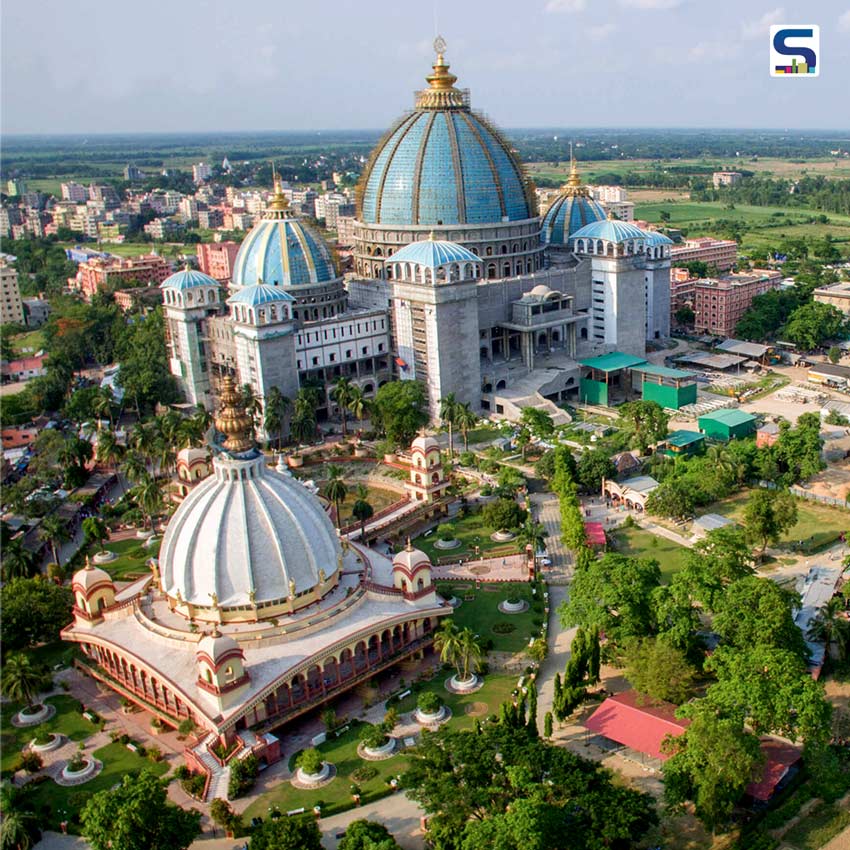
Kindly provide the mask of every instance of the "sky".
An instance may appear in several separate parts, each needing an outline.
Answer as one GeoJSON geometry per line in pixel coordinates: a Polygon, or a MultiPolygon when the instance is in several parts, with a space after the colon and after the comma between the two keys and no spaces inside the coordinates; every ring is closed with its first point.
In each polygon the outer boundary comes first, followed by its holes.
{"type": "Polygon", "coordinates": [[[504,127],[698,127],[847,129],[850,124],[850,0],[416,0],[149,0],[139,3],[94,0],[3,0],[0,10],[0,128],[5,133],[175,132],[328,129],[382,129],[413,104],[413,92],[422,87],[434,56],[431,45],[438,31],[449,45],[446,54],[461,87],[471,88],[473,106],[504,127]],[[811,79],[772,79],[768,72],[769,27],[773,24],[819,24],[821,31],[820,77],[811,79]]]}

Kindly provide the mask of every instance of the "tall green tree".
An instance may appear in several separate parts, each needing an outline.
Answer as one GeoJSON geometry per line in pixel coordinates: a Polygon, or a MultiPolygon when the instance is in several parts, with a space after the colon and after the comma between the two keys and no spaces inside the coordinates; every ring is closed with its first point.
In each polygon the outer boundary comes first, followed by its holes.
{"type": "Polygon", "coordinates": [[[368,499],[369,495],[368,488],[362,484],[358,484],[355,491],[356,499],[352,506],[352,515],[360,522],[361,536],[361,542],[364,538],[365,530],[365,523],[374,515],[374,509],[368,499]]]}
{"type": "Polygon", "coordinates": [[[337,527],[341,527],[341,505],[349,491],[343,479],[344,470],[339,465],[331,464],[327,470],[328,479],[323,490],[324,496],[333,503],[335,507],[337,527]]]}
{"type": "Polygon", "coordinates": [[[453,436],[457,421],[460,405],[454,393],[450,393],[440,400],[440,418],[443,425],[447,428],[449,440],[449,454],[450,458],[454,458],[453,436]]]}
{"type": "Polygon", "coordinates": [[[797,501],[787,491],[756,489],[750,495],[744,509],[743,518],[748,539],[761,544],[760,557],[763,557],[768,545],[777,543],[783,533],[791,529],[797,522],[797,501]]]}
{"type": "Polygon", "coordinates": [[[622,426],[631,433],[633,447],[639,449],[642,454],[646,454],[650,444],[656,443],[666,436],[669,417],[660,405],[653,401],[637,400],[621,405],[618,411],[621,419],[622,426]]]}
{"type": "Polygon", "coordinates": [[[464,451],[469,451],[469,433],[476,425],[478,421],[478,417],[471,409],[469,403],[465,403],[460,405],[456,415],[456,426],[463,436],[464,444],[464,451]]]}
{"type": "Polygon", "coordinates": [[[106,521],[102,518],[98,516],[91,516],[83,520],[82,528],[86,542],[91,543],[97,543],[99,551],[103,551],[103,543],[109,536],[109,530],[106,521]]]}
{"type": "Polygon", "coordinates": [[[2,687],[4,695],[11,700],[22,700],[27,707],[32,707],[40,691],[44,688],[47,678],[43,670],[35,665],[30,658],[22,653],[15,653],[8,656],[4,662],[2,672],[2,687]]]}
{"type": "Polygon", "coordinates": [[[796,308],[790,315],[782,331],[783,338],[792,341],[800,348],[808,351],[820,346],[826,341],[839,338],[843,332],[845,321],[844,315],[834,306],[813,301],[809,301],[796,308]]]}
{"type": "Polygon", "coordinates": [[[844,602],[839,596],[834,596],[819,608],[816,616],[809,629],[809,635],[810,639],[823,642],[826,648],[827,657],[829,656],[833,645],[836,649],[841,663],[847,659],[850,646],[850,621],[844,616],[845,612],[844,602]]]}
{"type": "Polygon", "coordinates": [[[535,437],[539,439],[546,439],[554,433],[554,424],[551,416],[547,411],[537,408],[528,406],[523,408],[520,417],[520,423],[535,437]]]}
{"type": "Polygon", "coordinates": [[[696,672],[683,652],[662,639],[654,638],[632,641],[626,648],[626,677],[635,689],[657,700],[669,701],[678,705],[686,700],[692,691],[696,672]]]}
{"type": "Polygon", "coordinates": [[[337,404],[340,410],[343,437],[347,436],[347,415],[352,399],[352,395],[354,387],[350,379],[344,376],[339,376],[334,383],[330,393],[331,397],[337,404]]]}
{"type": "Polygon", "coordinates": [[[252,832],[249,846],[250,850],[324,850],[321,841],[321,833],[316,822],[315,818],[306,815],[301,817],[295,816],[266,820],[262,825],[252,832]]]}
{"type": "Polygon", "coordinates": [[[290,432],[293,439],[300,443],[309,443],[315,440],[317,427],[316,412],[316,397],[311,388],[302,387],[297,394],[293,407],[293,414],[290,424],[290,432]]]}
{"type": "Polygon", "coordinates": [[[348,825],[338,845],[338,850],[402,850],[395,840],[392,835],[382,823],[361,819],[354,821],[348,825]]]}
{"type": "Polygon", "coordinates": [[[15,578],[4,583],[0,589],[0,605],[3,615],[0,619],[0,638],[4,651],[21,650],[43,642],[58,641],[60,630],[69,623],[72,617],[73,594],[69,587],[58,585],[39,576],[34,578],[15,578]]]}
{"type": "Polygon", "coordinates": [[[51,548],[52,559],[54,563],[59,563],[59,551],[62,544],[70,540],[70,536],[66,522],[56,513],[52,513],[44,517],[41,521],[38,532],[39,538],[48,542],[51,548]]]}
{"type": "Polygon", "coordinates": [[[114,850],[119,847],[123,850],[159,850],[166,847],[172,850],[186,850],[200,832],[200,813],[196,810],[185,810],[167,800],[165,785],[148,770],[135,777],[126,776],[118,787],[98,792],[89,799],[80,816],[83,834],[94,850],[114,850]]]}
{"type": "Polygon", "coordinates": [[[359,423],[362,421],[369,409],[369,403],[361,387],[354,385],[349,396],[348,409],[359,423]]]}
{"type": "Polygon", "coordinates": [[[282,394],[279,388],[275,386],[270,388],[264,403],[264,416],[263,427],[267,434],[276,435],[278,452],[280,450],[285,415],[290,405],[290,399],[282,394]]]}
{"type": "Polygon", "coordinates": [[[585,491],[597,493],[601,492],[603,479],[613,479],[616,475],[616,468],[611,460],[608,452],[600,449],[596,449],[583,452],[579,460],[576,469],[576,479],[585,491]]]}
{"type": "Polygon", "coordinates": [[[420,428],[427,424],[428,418],[425,395],[422,385],[418,381],[406,380],[389,382],[378,389],[373,404],[373,425],[384,433],[388,441],[397,447],[409,445],[420,428]]]}

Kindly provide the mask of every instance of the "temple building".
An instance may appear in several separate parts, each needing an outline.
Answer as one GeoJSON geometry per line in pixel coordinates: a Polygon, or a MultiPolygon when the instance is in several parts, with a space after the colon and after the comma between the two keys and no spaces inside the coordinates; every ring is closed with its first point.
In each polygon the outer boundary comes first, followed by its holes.
{"type": "Polygon", "coordinates": [[[357,188],[353,243],[354,271],[343,281],[322,238],[289,211],[278,181],[270,207],[239,248],[227,299],[166,305],[173,351],[172,368],[191,400],[209,399],[225,374],[252,386],[261,403],[273,385],[286,395],[307,381],[327,388],[317,413],[320,419],[339,415],[329,391],[335,378],[346,376],[370,398],[388,379],[417,380],[425,390],[431,417],[438,419],[440,400],[451,393],[472,409],[510,418],[527,405],[544,406],[579,397],[580,359],[620,352],[643,359],[647,343],[670,336],[670,245],[668,237],[607,215],[584,184],[572,155],[568,179],[549,208],[541,216],[533,186],[510,143],[487,117],[473,110],[469,91],[458,87],[445,57],[446,43],[438,37],[427,87],[416,94],[414,108],[400,117],[381,138],[367,162],[357,188]],[[264,289],[260,302],[258,285],[281,292],[276,310],[264,289]],[[198,325],[197,332],[175,326],[181,322],[198,325]]]}
{"type": "Polygon", "coordinates": [[[200,730],[199,740],[184,753],[191,768],[208,773],[220,792],[220,770],[208,749],[218,742],[255,753],[269,763],[280,756],[280,740],[272,731],[394,665],[421,654],[431,642],[435,626],[452,611],[435,593],[427,557],[409,547],[397,563],[370,549],[339,537],[322,502],[297,480],[267,467],[264,456],[255,447],[248,414],[240,408],[240,396],[231,378],[224,377],[215,425],[225,442],[212,444],[212,473],[192,486],[169,522],[153,573],[118,590],[108,573],[88,563],[73,576],[74,621],[61,632],[64,639],[80,644],[87,672],[172,727],[190,717],[200,730]]]}

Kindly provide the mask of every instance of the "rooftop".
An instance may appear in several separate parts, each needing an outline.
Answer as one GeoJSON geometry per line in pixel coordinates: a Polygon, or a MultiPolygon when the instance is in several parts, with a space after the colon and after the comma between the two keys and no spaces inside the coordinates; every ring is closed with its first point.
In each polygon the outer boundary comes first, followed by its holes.
{"type": "Polygon", "coordinates": [[[611,352],[607,354],[579,361],[579,365],[608,373],[648,363],[645,359],[620,352],[611,352]]]}
{"type": "Polygon", "coordinates": [[[686,430],[676,430],[667,435],[665,442],[671,445],[682,447],[704,440],[704,435],[698,432],[686,430]]]}
{"type": "Polygon", "coordinates": [[[646,363],[631,368],[635,371],[642,373],[672,378],[684,379],[693,377],[693,373],[664,366],[650,363],[646,363]]]}
{"type": "Polygon", "coordinates": [[[718,422],[731,426],[752,422],[756,417],[739,409],[721,409],[704,414],[698,418],[700,423],[706,420],[718,422]]]}
{"type": "Polygon", "coordinates": [[[732,339],[728,339],[716,346],[717,350],[745,356],[758,359],[763,357],[771,350],[771,346],[764,345],[732,339]]]}

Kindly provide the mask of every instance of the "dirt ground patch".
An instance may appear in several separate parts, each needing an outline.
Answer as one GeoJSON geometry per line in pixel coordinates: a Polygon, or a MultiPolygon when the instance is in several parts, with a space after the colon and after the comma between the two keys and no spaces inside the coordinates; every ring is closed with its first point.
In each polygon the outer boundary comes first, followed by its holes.
{"type": "Polygon", "coordinates": [[[477,717],[484,716],[488,711],[488,704],[483,702],[473,702],[465,706],[464,713],[470,716],[477,717]]]}

